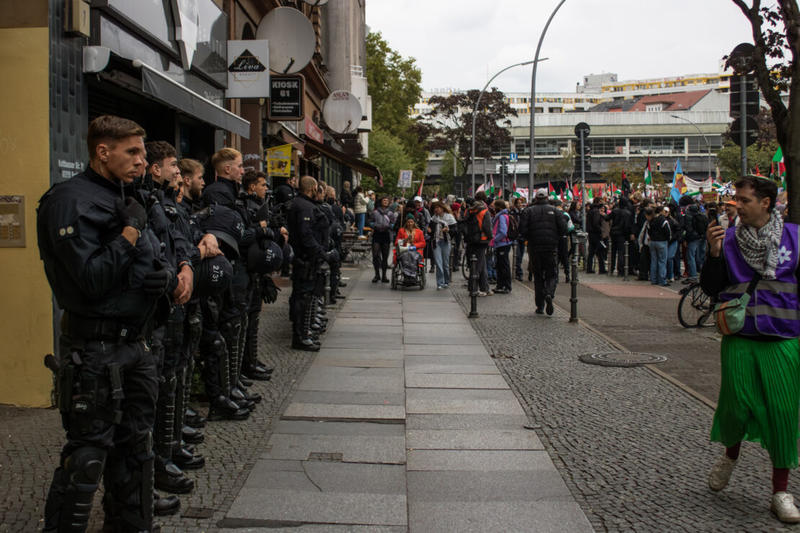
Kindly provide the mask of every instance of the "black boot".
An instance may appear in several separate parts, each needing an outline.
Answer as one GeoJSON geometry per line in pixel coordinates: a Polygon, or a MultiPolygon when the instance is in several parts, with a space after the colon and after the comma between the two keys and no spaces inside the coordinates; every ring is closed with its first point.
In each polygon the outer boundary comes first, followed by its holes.
{"type": "Polygon", "coordinates": [[[380,279],[381,279],[378,271],[376,269],[375,274],[372,280],[372,283],[376,283],[380,281],[380,279]]]}
{"type": "Polygon", "coordinates": [[[158,489],[167,492],[178,494],[183,494],[191,492],[194,488],[194,481],[186,476],[177,465],[170,461],[167,461],[162,458],[157,456],[155,463],[154,480],[154,486],[158,489]]]}
{"type": "Polygon", "coordinates": [[[177,496],[170,494],[171,495],[162,496],[156,492],[153,493],[153,513],[157,516],[164,516],[173,515],[179,512],[181,505],[180,500],[177,496]]]}
{"type": "Polygon", "coordinates": [[[199,444],[204,442],[204,436],[203,432],[195,428],[186,425],[181,428],[181,434],[182,440],[188,443],[193,444],[199,444]]]}
{"type": "Polygon", "coordinates": [[[223,396],[221,396],[213,401],[209,409],[208,420],[246,420],[250,415],[250,410],[242,408],[231,399],[223,396]]]}
{"type": "Polygon", "coordinates": [[[315,341],[312,337],[308,336],[308,337],[302,339],[298,337],[293,337],[291,347],[293,349],[305,351],[316,352],[320,350],[320,344],[315,341]]]}
{"type": "Polygon", "coordinates": [[[191,407],[187,407],[184,418],[185,425],[198,429],[205,427],[206,423],[206,419],[191,407]]]}
{"type": "Polygon", "coordinates": [[[381,281],[383,282],[381,283],[389,283],[390,281],[388,277],[387,276],[387,269],[383,269],[381,281]]]}
{"type": "Polygon", "coordinates": [[[179,446],[177,449],[173,450],[173,462],[180,468],[184,470],[194,470],[203,468],[205,464],[205,460],[202,454],[194,454],[179,446]]]}

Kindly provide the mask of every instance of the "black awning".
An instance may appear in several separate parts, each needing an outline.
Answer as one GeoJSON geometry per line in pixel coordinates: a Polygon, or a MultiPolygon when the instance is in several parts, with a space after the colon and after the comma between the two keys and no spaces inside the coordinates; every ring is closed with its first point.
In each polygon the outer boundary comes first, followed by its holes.
{"type": "Polygon", "coordinates": [[[308,137],[305,140],[307,150],[312,150],[323,154],[345,165],[354,170],[366,175],[377,179],[379,183],[384,182],[379,168],[363,160],[346,154],[330,146],[318,142],[308,137]]]}
{"type": "Polygon", "coordinates": [[[165,104],[224,130],[237,134],[249,140],[250,135],[250,122],[227,110],[175,81],[152,67],[138,60],[133,60],[133,66],[141,68],[142,76],[142,91],[165,104]]]}

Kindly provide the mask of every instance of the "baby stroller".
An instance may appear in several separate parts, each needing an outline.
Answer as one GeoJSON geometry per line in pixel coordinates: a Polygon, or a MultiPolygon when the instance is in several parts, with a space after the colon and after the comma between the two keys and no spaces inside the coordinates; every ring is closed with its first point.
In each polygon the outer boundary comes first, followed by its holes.
{"type": "Polygon", "coordinates": [[[413,245],[409,246],[402,246],[398,244],[395,247],[394,256],[395,260],[392,268],[391,289],[395,290],[399,287],[408,287],[419,286],[420,290],[424,289],[426,285],[425,266],[424,257],[413,245]]]}

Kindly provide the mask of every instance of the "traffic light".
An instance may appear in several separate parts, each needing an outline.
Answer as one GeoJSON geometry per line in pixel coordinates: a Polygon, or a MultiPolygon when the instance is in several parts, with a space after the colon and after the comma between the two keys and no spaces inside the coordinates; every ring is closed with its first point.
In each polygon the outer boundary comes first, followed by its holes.
{"type": "Polygon", "coordinates": [[[591,172],[591,148],[586,138],[584,141],[583,154],[581,151],[580,138],[576,142],[576,147],[577,147],[575,159],[575,175],[579,177],[581,174],[581,161],[583,158],[583,168],[585,173],[587,174],[591,172]]]}
{"type": "Polygon", "coordinates": [[[758,124],[756,118],[760,109],[760,98],[757,80],[754,74],[745,75],[734,75],[730,79],[729,115],[735,119],[731,125],[731,136],[734,143],[741,146],[741,136],[743,124],[745,131],[745,142],[747,147],[757,141],[758,133],[758,124]],[[744,99],[744,120],[741,116],[742,106],[742,99],[744,99]]]}

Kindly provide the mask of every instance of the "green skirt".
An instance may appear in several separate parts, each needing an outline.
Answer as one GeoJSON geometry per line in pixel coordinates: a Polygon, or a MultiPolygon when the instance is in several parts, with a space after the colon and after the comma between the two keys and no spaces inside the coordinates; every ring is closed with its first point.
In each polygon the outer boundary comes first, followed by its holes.
{"type": "Polygon", "coordinates": [[[800,345],[796,338],[777,342],[761,342],[735,336],[724,336],[721,345],[721,389],[711,431],[711,440],[729,447],[743,440],[760,443],[768,452],[775,468],[796,468],[798,464],[798,410],[800,403],[800,345]]]}

